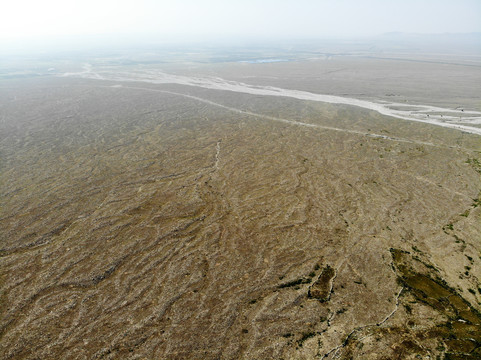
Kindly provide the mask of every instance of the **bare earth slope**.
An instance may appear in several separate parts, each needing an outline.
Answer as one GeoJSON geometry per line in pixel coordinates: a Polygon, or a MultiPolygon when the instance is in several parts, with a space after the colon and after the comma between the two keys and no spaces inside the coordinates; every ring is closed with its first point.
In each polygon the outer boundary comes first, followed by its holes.
{"type": "Polygon", "coordinates": [[[120,87],[114,82],[64,78],[2,81],[1,101],[1,284],[0,359],[260,359],[367,358],[371,359],[448,358],[481,358],[481,241],[481,137],[455,130],[391,118],[366,109],[278,97],[259,96],[168,84],[127,83],[120,87]]]}

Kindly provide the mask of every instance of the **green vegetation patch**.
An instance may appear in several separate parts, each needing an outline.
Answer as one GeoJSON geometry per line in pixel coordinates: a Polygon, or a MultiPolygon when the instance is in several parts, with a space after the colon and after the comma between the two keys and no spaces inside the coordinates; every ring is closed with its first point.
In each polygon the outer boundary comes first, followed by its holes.
{"type": "Polygon", "coordinates": [[[475,158],[468,158],[466,161],[467,164],[471,165],[471,166],[474,170],[480,174],[481,174],[481,164],[479,160],[475,158]]]}
{"type": "Polygon", "coordinates": [[[447,348],[446,354],[455,357],[462,353],[465,359],[477,359],[481,354],[481,314],[468,303],[456,290],[452,288],[442,279],[432,272],[430,268],[426,267],[427,273],[420,273],[414,270],[413,263],[417,260],[407,252],[397,249],[391,249],[393,262],[398,274],[398,279],[402,286],[414,296],[418,302],[428,305],[441,314],[447,317],[448,321],[444,323],[438,324],[426,332],[427,337],[437,339],[440,345],[444,344],[447,348]]]}

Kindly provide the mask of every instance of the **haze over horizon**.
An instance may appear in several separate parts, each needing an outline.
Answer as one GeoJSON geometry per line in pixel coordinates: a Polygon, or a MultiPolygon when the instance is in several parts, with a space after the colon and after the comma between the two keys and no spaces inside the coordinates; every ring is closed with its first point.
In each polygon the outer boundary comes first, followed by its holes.
{"type": "Polygon", "coordinates": [[[288,0],[280,1],[267,0],[262,2],[251,0],[240,2],[229,2],[217,0],[188,0],[180,2],[143,0],[137,1],[128,0],[120,1],[107,0],[100,2],[88,0],[82,2],[53,0],[38,2],[29,0],[6,3],[0,17],[0,41],[4,43],[22,43],[52,41],[58,38],[66,39],[93,38],[97,37],[153,39],[163,41],[239,38],[303,38],[356,37],[371,36],[391,32],[401,32],[425,34],[434,33],[462,33],[481,32],[481,1],[465,0],[455,2],[427,0],[422,2],[410,0],[395,3],[378,0],[362,1],[345,0],[339,1],[288,0]]]}

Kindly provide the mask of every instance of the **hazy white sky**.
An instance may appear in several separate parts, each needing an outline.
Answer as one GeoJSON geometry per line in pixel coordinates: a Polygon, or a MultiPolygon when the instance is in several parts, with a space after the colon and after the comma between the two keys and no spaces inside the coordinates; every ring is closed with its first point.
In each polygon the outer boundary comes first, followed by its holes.
{"type": "Polygon", "coordinates": [[[105,34],[155,34],[160,40],[181,37],[185,38],[241,36],[280,37],[316,37],[372,35],[394,31],[423,33],[466,32],[481,32],[481,0],[294,0],[242,0],[236,1],[220,0],[4,0],[0,9],[0,39],[45,38],[53,36],[105,34]]]}

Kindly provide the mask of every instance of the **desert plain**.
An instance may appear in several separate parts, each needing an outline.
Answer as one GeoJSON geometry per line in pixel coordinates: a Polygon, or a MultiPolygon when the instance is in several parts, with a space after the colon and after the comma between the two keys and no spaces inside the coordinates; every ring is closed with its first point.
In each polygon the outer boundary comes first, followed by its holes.
{"type": "Polygon", "coordinates": [[[442,60],[417,56],[322,56],[282,61],[205,61],[114,64],[97,59],[86,64],[56,64],[55,69],[40,76],[13,76],[0,79],[1,228],[0,359],[479,359],[481,355],[481,137],[476,113],[481,111],[481,61],[465,57],[442,60]],[[392,117],[363,107],[207,87],[207,83],[248,84],[251,89],[284,89],[377,102],[432,106],[447,110],[430,112],[431,117],[460,117],[450,123],[468,125],[473,132],[431,124],[425,112],[422,122],[392,117]]]}

